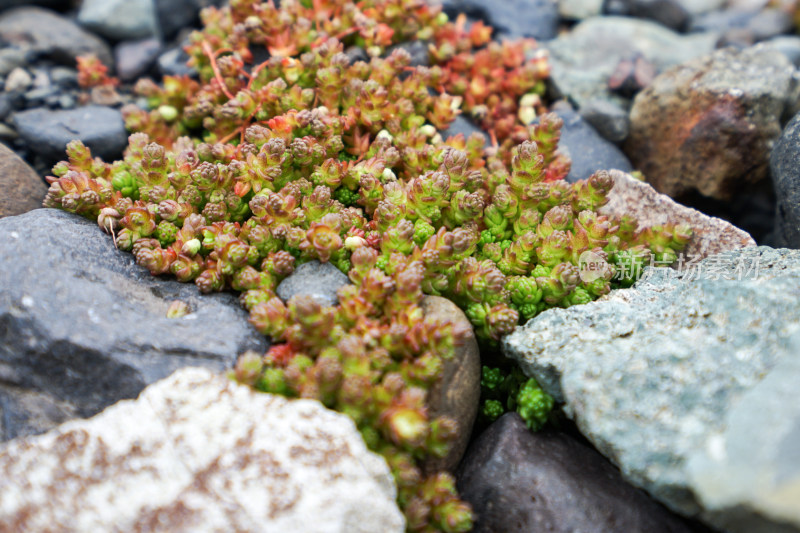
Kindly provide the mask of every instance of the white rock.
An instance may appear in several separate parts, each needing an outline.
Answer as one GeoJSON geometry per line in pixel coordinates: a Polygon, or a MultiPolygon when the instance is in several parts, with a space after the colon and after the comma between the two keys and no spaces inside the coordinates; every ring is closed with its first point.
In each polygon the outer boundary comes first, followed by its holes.
{"type": "Polygon", "coordinates": [[[91,419],[71,421],[44,435],[14,440],[0,447],[0,531],[42,531],[119,532],[140,531],[193,532],[265,531],[314,533],[403,532],[405,522],[395,503],[396,491],[385,460],[368,451],[352,421],[311,400],[293,400],[252,391],[204,369],[186,368],[145,389],[137,400],[120,402],[91,419]]]}

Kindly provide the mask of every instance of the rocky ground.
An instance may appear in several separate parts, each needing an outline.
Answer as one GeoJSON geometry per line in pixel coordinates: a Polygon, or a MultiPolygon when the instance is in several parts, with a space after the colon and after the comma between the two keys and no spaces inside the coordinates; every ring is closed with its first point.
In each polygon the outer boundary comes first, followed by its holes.
{"type": "MultiPolygon", "coordinates": [[[[568,181],[584,179],[599,169],[617,169],[607,214],[635,213],[647,225],[687,221],[695,231],[678,268],[649,271],[636,285],[586,305],[543,312],[504,340],[501,349],[556,398],[563,414],[560,426],[532,434],[514,413],[471,435],[479,394],[480,355],[474,339],[460,349],[429,408],[457,417],[461,439],[441,466],[456,472],[459,491],[477,512],[475,531],[800,532],[800,253],[800,46],[789,3],[741,0],[443,0],[445,11],[490,23],[499,38],[533,37],[548,51],[552,69],[547,91],[564,123],[561,145],[573,161],[568,181]]],[[[367,450],[351,421],[310,401],[290,401],[252,392],[219,377],[246,349],[264,353],[268,341],[248,324],[234,294],[200,295],[194,285],[154,278],[91,222],[60,211],[40,209],[50,167],[63,157],[65,143],[77,137],[105,160],[117,159],[128,142],[120,107],[138,101],[131,88],[140,77],[190,73],[182,47],[208,0],[0,0],[0,405],[0,473],[0,529],[7,531],[89,530],[374,532],[405,530],[387,464],[367,450]],[[80,89],[74,57],[96,53],[123,83],[114,91],[80,89]],[[165,316],[175,300],[188,304],[191,312],[179,319],[165,316]],[[213,316],[214,332],[203,326],[213,316]]],[[[280,298],[307,293],[328,304],[348,278],[329,264],[308,263],[279,286],[280,298]]],[[[465,318],[450,302],[430,296],[424,312],[465,318]]],[[[451,131],[476,130],[467,119],[458,118],[451,131]]]]}

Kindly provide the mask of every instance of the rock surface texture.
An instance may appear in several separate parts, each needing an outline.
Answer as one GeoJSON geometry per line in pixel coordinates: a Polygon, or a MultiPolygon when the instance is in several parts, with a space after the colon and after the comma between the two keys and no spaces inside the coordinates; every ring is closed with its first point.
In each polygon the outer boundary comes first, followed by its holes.
{"type": "Polygon", "coordinates": [[[794,68],[786,57],[764,47],[759,46],[740,51],[728,48],[672,68],[657,77],[653,83],[636,97],[630,114],[631,131],[625,148],[633,163],[659,191],[674,197],[695,189],[705,196],[726,200],[741,186],[759,181],[767,176],[769,152],[781,132],[781,119],[788,107],[797,82],[794,68]]]}
{"type": "Polygon", "coordinates": [[[777,200],[775,236],[779,244],[793,248],[800,248],[800,114],[797,114],[788,124],[779,140],[776,144],[770,158],[771,174],[777,200]]]}
{"type": "Polygon", "coordinates": [[[32,168],[4,144],[0,143],[0,190],[4,191],[0,197],[0,218],[24,213],[40,207],[47,192],[47,186],[32,168]]]}
{"type": "Polygon", "coordinates": [[[302,264],[289,276],[280,283],[277,288],[277,295],[286,302],[295,295],[304,295],[311,296],[323,306],[332,306],[338,303],[337,290],[344,286],[350,284],[348,277],[335,266],[329,262],[322,263],[316,260],[302,264]]]}
{"type": "Polygon", "coordinates": [[[478,517],[473,533],[510,533],[546,531],[550,533],[597,532],[653,533],[688,533],[688,529],[677,519],[641,492],[624,482],[619,472],[598,453],[565,434],[550,431],[531,432],[517,413],[507,413],[487,429],[470,448],[459,471],[458,484],[462,497],[472,504],[478,517]]]}
{"type": "Polygon", "coordinates": [[[164,532],[291,531],[314,533],[350,533],[403,532],[405,523],[394,501],[395,489],[385,460],[368,451],[352,421],[309,400],[291,400],[254,391],[204,369],[187,368],[146,389],[136,401],[123,401],[90,420],[70,422],[44,435],[19,439],[0,447],[0,530],[29,532],[142,531],[164,532]]]}
{"type": "Polygon", "coordinates": [[[4,440],[47,430],[68,418],[91,416],[120,399],[134,397],[146,386],[185,366],[204,366],[218,371],[233,366],[236,355],[246,350],[266,351],[266,339],[247,323],[247,315],[232,294],[201,295],[194,285],[154,278],[145,269],[135,265],[132,255],[119,252],[96,224],[59,210],[41,209],[23,215],[0,219],[0,272],[4,273],[0,293],[0,438],[4,440]],[[175,299],[188,304],[191,312],[182,318],[166,318],[167,309],[175,299]]]}
{"type": "Polygon", "coordinates": [[[800,433],[800,404],[796,385],[800,382],[800,251],[752,247],[712,256],[681,272],[655,268],[631,290],[617,291],[588,305],[546,311],[504,339],[503,349],[561,403],[586,436],[632,481],[678,512],[700,518],[724,530],[736,533],[800,531],[800,460],[797,444],[800,433]]]}
{"type": "Polygon", "coordinates": [[[666,195],[659,193],[648,184],[635,179],[631,175],[617,171],[611,171],[615,183],[609,196],[609,202],[600,209],[601,214],[619,216],[631,215],[638,220],[640,227],[650,227],[667,223],[676,224],[688,224],[692,227],[693,235],[682,252],[685,258],[700,259],[723,252],[745,247],[756,246],[755,242],[749,234],[724,220],[706,215],[694,209],[679,204],[666,195]]]}

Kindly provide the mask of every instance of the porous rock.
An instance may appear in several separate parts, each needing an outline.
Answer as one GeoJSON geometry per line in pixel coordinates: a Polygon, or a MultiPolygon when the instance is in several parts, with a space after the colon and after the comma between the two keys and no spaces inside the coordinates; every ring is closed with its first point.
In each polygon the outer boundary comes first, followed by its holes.
{"type": "Polygon", "coordinates": [[[666,224],[688,224],[692,229],[692,237],[682,251],[684,258],[701,259],[723,252],[756,245],[752,237],[746,232],[724,220],[706,215],[699,211],[679,204],[666,195],[658,193],[651,185],[638,180],[626,173],[612,170],[610,174],[615,180],[614,186],[609,194],[609,202],[598,210],[602,214],[615,216],[619,218],[628,215],[637,220],[640,228],[666,224]]]}
{"type": "Polygon", "coordinates": [[[147,270],[136,265],[132,255],[118,251],[109,237],[95,223],[55,209],[38,209],[22,215],[0,219],[0,272],[4,273],[0,291],[0,440],[45,431],[72,416],[89,417],[122,398],[133,398],[146,386],[185,366],[204,366],[218,371],[232,366],[238,353],[251,349],[264,353],[267,340],[247,323],[247,315],[232,294],[201,295],[195,286],[153,277],[147,270]],[[172,320],[165,315],[170,304],[177,299],[189,305],[190,314],[172,320]]]}
{"type": "Polygon", "coordinates": [[[656,189],[674,197],[695,189],[706,196],[723,200],[729,199],[742,185],[757,182],[767,176],[769,152],[781,132],[781,118],[788,106],[796,85],[795,70],[787,58],[761,46],[756,46],[743,51],[727,48],[674,67],[657,77],[649,87],[637,95],[630,113],[631,131],[625,148],[633,163],[656,189]]]}
{"type": "Polygon", "coordinates": [[[138,400],[120,402],[90,420],[69,422],[47,434],[15,440],[0,447],[0,529],[7,531],[152,531],[157,532],[292,531],[315,533],[346,533],[403,532],[404,520],[394,501],[395,489],[385,460],[368,451],[352,421],[312,400],[292,400],[257,392],[203,369],[186,368],[144,390],[138,400]]]}
{"type": "Polygon", "coordinates": [[[467,448],[478,409],[480,397],[481,364],[479,348],[471,323],[462,311],[451,301],[442,297],[427,295],[422,302],[422,308],[426,317],[450,321],[453,325],[456,342],[456,349],[453,357],[444,362],[440,381],[429,392],[428,397],[429,417],[449,416],[457,423],[456,436],[447,455],[442,458],[428,458],[424,464],[425,471],[434,472],[445,470],[452,471],[457,467],[467,448]]]}
{"type": "Polygon", "coordinates": [[[0,143],[0,190],[4,191],[0,197],[0,218],[24,213],[40,207],[47,192],[47,186],[34,170],[4,144],[0,143]]]}
{"type": "Polygon", "coordinates": [[[618,471],[601,455],[566,434],[553,431],[531,432],[517,413],[507,413],[490,426],[471,446],[458,473],[458,486],[461,497],[473,505],[477,518],[473,533],[507,533],[545,531],[552,533],[570,533],[581,531],[647,533],[688,533],[688,529],[680,521],[640,491],[625,482],[618,471]]]}
{"type": "Polygon", "coordinates": [[[14,121],[20,136],[25,140],[30,149],[48,161],[53,162],[65,159],[65,147],[73,139],[81,140],[92,151],[92,155],[107,160],[113,160],[120,157],[127,143],[128,136],[121,113],[117,110],[109,107],[91,105],[75,109],[54,111],[46,108],[29,109],[15,114],[14,121]]]}
{"type": "Polygon", "coordinates": [[[678,272],[671,269],[651,269],[632,289],[615,291],[597,301],[585,305],[545,311],[505,338],[502,349],[561,403],[586,437],[620,468],[625,477],[677,511],[735,533],[800,531],[800,456],[797,451],[800,405],[796,383],[800,383],[800,251],[750,247],[712,256],[678,272]]]}
{"type": "Polygon", "coordinates": [[[83,29],[67,18],[47,9],[28,6],[16,8],[0,14],[0,40],[22,47],[28,47],[38,53],[48,56],[64,65],[75,66],[75,56],[87,54],[96,54],[105,65],[113,66],[113,58],[109,47],[103,40],[83,29]]]}

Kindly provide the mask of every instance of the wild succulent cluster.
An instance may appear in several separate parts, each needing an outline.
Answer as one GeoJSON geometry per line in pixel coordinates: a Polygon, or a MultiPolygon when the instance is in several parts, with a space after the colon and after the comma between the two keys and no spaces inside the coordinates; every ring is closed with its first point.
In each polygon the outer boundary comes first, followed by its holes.
{"type": "MultiPolygon", "coordinates": [[[[126,121],[133,134],[123,160],[106,164],[77,140],[67,145],[68,160],[55,166],[45,204],[92,218],[154,275],[168,274],[183,282],[193,281],[204,292],[238,290],[254,326],[276,342],[266,355],[247,354],[239,360],[234,377],[263,391],[316,399],[354,418],[369,447],[385,455],[398,482],[400,503],[412,531],[467,531],[471,526],[470,508],[457,498],[452,477],[445,473],[423,474],[423,459],[446,454],[453,436],[453,420],[428,416],[427,393],[460,337],[451,324],[426,317],[419,306],[424,294],[446,296],[464,309],[479,337],[491,343],[543,309],[585,303],[632,279],[629,273],[654,257],[668,262],[689,238],[688,227],[660,227],[637,232],[635,219],[617,220],[597,214],[614,182],[605,171],[575,185],[564,182],[570,162],[557,151],[561,121],[542,112],[541,93],[548,67],[531,43],[488,43],[489,29],[479,24],[450,23],[440,10],[421,0],[283,0],[280,7],[251,0],[231,0],[229,8],[204,10],[205,31],[195,33],[188,50],[201,79],[165,76],[162,84],[141,80],[136,89],[148,99],[149,109],[125,108],[126,121]],[[328,308],[302,296],[285,303],[276,296],[276,286],[300,264],[314,259],[336,265],[354,284],[339,290],[339,304],[328,308]],[[464,110],[489,131],[493,144],[486,148],[483,136],[447,136],[446,127],[464,110]],[[412,66],[409,52],[394,45],[416,39],[427,43],[432,66],[412,66]],[[589,251],[598,275],[580,276],[581,257],[589,251]],[[365,50],[369,61],[352,61],[351,46],[365,50]]],[[[524,401],[532,420],[541,416],[535,388],[529,385],[524,401]]],[[[106,72],[93,63],[84,65],[89,84],[104,83],[106,72]]]]}

